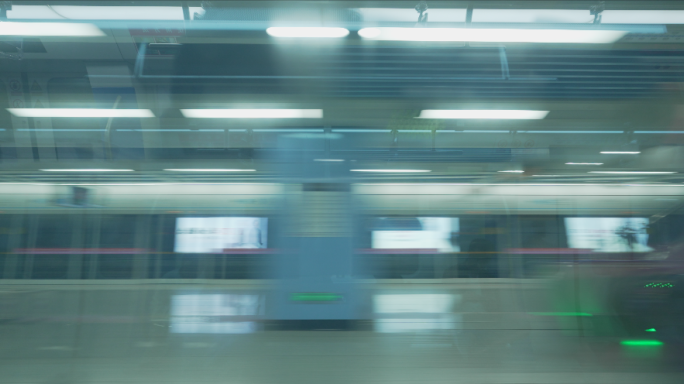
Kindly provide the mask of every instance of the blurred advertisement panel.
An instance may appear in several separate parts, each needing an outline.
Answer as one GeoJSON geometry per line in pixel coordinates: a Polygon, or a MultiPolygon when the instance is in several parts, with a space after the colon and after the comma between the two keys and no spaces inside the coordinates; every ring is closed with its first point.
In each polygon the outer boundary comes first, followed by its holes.
{"type": "Polygon", "coordinates": [[[375,221],[372,233],[372,248],[381,249],[432,249],[443,252],[456,252],[460,251],[460,246],[452,241],[453,237],[452,233],[459,233],[459,218],[432,217],[418,217],[416,218],[379,218],[375,221]]]}
{"type": "Polygon", "coordinates": [[[569,248],[590,249],[596,252],[648,252],[654,250],[647,245],[649,236],[647,232],[648,218],[597,218],[593,217],[589,218],[567,218],[565,219],[569,248]]]}
{"type": "Polygon", "coordinates": [[[267,247],[267,218],[245,217],[184,217],[177,218],[175,244],[174,251],[181,253],[216,253],[221,252],[225,249],[254,249],[267,247]]]}

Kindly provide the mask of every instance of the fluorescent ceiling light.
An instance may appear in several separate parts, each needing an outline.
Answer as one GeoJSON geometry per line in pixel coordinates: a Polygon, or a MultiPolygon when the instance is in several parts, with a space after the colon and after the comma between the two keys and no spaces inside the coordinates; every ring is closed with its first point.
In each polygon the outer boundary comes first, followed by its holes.
{"type": "Polygon", "coordinates": [[[184,20],[182,7],[160,6],[102,6],[56,5],[49,6],[43,5],[19,5],[13,4],[12,9],[7,11],[7,15],[8,19],[58,19],[62,20],[66,19],[75,20],[184,20]]]}
{"type": "Polygon", "coordinates": [[[599,44],[612,43],[623,37],[628,31],[612,30],[586,30],[554,29],[495,29],[473,28],[364,28],[358,31],[360,36],[366,39],[397,41],[422,41],[445,42],[481,42],[504,43],[578,43],[599,44]]]}
{"type": "Polygon", "coordinates": [[[633,133],[640,134],[684,134],[684,131],[636,131],[633,133]]]}
{"type": "Polygon", "coordinates": [[[516,131],[519,133],[525,133],[546,134],[620,134],[625,132],[623,131],[545,131],[541,130],[539,131],[516,131]]]}
{"type": "Polygon", "coordinates": [[[266,31],[269,35],[274,37],[297,38],[341,38],[346,36],[350,33],[346,28],[332,27],[269,27],[266,31]]]}
{"type": "Polygon", "coordinates": [[[344,162],[344,159],[314,159],[314,161],[319,162],[344,162]]]}
{"type": "Polygon", "coordinates": [[[240,118],[261,119],[284,118],[323,118],[323,109],[180,109],[183,116],[187,118],[240,118]]]}
{"type": "Polygon", "coordinates": [[[323,133],[325,129],[294,129],[282,128],[280,129],[254,129],[251,131],[258,133],[323,133]]]}
{"type": "Polygon", "coordinates": [[[183,172],[254,172],[257,170],[253,169],[164,169],[164,171],[183,172]]]}
{"type": "Polygon", "coordinates": [[[190,129],[117,129],[118,132],[224,132],[224,129],[200,129],[196,130],[190,129]]]}
{"type": "Polygon", "coordinates": [[[522,170],[504,170],[502,171],[498,171],[496,172],[503,173],[524,173],[524,171],[522,170]]]}
{"type": "Polygon", "coordinates": [[[150,118],[155,117],[151,110],[147,109],[106,109],[84,108],[7,108],[8,111],[15,116],[21,117],[45,118],[50,117],[55,118],[59,117],[78,118],[107,118],[111,117],[126,118],[150,118]]]}
{"type": "MultiPolygon", "coordinates": [[[[588,24],[593,23],[594,17],[588,10],[550,9],[474,9],[472,17],[472,23],[541,23],[554,24],[565,23],[588,24]]],[[[601,24],[684,24],[684,11],[680,10],[604,10],[601,14],[601,24]]]]}
{"type": "MultiPolygon", "coordinates": [[[[361,15],[362,22],[405,22],[416,23],[418,15],[414,9],[410,8],[360,8],[355,10],[361,15]]],[[[428,11],[430,22],[466,22],[466,9],[457,9],[431,8],[428,11]]]]}
{"type": "Polygon", "coordinates": [[[135,170],[131,169],[40,169],[40,171],[51,172],[131,172],[135,170]]]}
{"type": "Polygon", "coordinates": [[[122,132],[190,132],[193,130],[187,129],[118,129],[115,131],[122,132]]]}
{"type": "Polygon", "coordinates": [[[352,172],[369,172],[390,173],[420,173],[431,172],[431,170],[408,169],[351,169],[352,172]]]}
{"type": "Polygon", "coordinates": [[[104,32],[94,25],[83,23],[76,23],[56,22],[52,23],[42,22],[0,22],[0,36],[34,36],[47,37],[51,36],[62,37],[84,37],[105,36],[104,32]]]}
{"type": "Polygon", "coordinates": [[[532,175],[532,177],[560,177],[563,175],[532,175]]]}
{"type": "Polygon", "coordinates": [[[550,111],[526,110],[422,110],[420,116],[417,118],[440,119],[543,119],[550,111]]]}
{"type": "Polygon", "coordinates": [[[17,129],[17,131],[22,132],[106,132],[106,129],[58,129],[46,128],[42,129],[38,128],[39,129],[17,129]]]}
{"type": "Polygon", "coordinates": [[[678,172],[671,172],[649,171],[591,171],[587,173],[606,174],[674,174],[678,172]]]}
{"type": "Polygon", "coordinates": [[[510,131],[506,130],[464,130],[460,132],[467,133],[510,133],[510,131]]]}
{"type": "Polygon", "coordinates": [[[684,24],[684,11],[680,10],[604,10],[601,14],[601,24],[684,24]]]}
{"type": "Polygon", "coordinates": [[[603,163],[593,163],[585,162],[587,163],[571,162],[567,162],[566,165],[603,165],[603,163]]]}
{"type": "Polygon", "coordinates": [[[588,9],[584,10],[541,9],[474,9],[472,16],[472,23],[543,23],[553,24],[564,23],[592,23],[594,18],[590,13],[588,9]]]}
{"type": "MultiPolygon", "coordinates": [[[[231,186],[238,185],[268,185],[266,184],[275,185],[271,183],[259,183],[237,182],[159,182],[157,183],[0,183],[0,185],[63,185],[61,186],[70,185],[75,185],[110,186],[161,186],[184,185],[191,186],[206,185],[210,186],[223,185],[227,185],[231,186]]],[[[654,185],[658,187],[663,185],[654,185]]],[[[635,185],[627,185],[630,186],[637,186],[635,185]]]]}
{"type": "Polygon", "coordinates": [[[602,151],[599,153],[604,154],[640,154],[640,151],[602,151]]]}
{"type": "Polygon", "coordinates": [[[334,133],[388,133],[392,131],[389,129],[332,129],[333,134],[334,133]]]}
{"type": "Polygon", "coordinates": [[[528,183],[426,183],[420,184],[405,182],[401,183],[358,183],[354,185],[363,186],[414,186],[418,185],[427,186],[470,186],[474,185],[479,186],[518,186],[522,187],[531,186],[580,186],[584,187],[589,186],[615,186],[617,185],[631,187],[675,187],[684,188],[684,184],[627,184],[605,183],[562,183],[558,182],[554,183],[536,183],[532,184],[528,183]]]}

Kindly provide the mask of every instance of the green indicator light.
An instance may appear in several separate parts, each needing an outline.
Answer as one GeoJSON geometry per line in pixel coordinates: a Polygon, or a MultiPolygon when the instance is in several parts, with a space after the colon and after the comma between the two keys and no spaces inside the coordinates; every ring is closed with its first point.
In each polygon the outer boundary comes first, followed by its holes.
{"type": "Polygon", "coordinates": [[[624,340],[626,341],[621,341],[621,345],[626,346],[661,346],[664,344],[660,341],[656,340],[624,340]]]}
{"type": "Polygon", "coordinates": [[[656,329],[654,328],[649,328],[651,329],[646,329],[645,332],[656,332],[656,329]]]}
{"type": "Polygon", "coordinates": [[[325,302],[338,301],[342,299],[342,295],[331,293],[294,293],[290,295],[290,301],[311,302],[325,302]]]}
{"type": "Polygon", "coordinates": [[[664,288],[670,288],[674,287],[674,285],[670,283],[650,283],[643,286],[649,288],[651,287],[664,288]]]}
{"type": "Polygon", "coordinates": [[[592,314],[579,312],[532,312],[534,313],[529,313],[529,314],[537,316],[582,316],[589,317],[593,316],[592,314]]]}

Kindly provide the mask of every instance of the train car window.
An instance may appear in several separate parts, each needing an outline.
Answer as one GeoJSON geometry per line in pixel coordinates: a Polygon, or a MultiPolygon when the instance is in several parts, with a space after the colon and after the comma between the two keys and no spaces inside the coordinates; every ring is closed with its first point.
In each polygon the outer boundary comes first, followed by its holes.
{"type": "Polygon", "coordinates": [[[100,219],[99,242],[99,246],[102,248],[135,248],[136,219],[138,218],[138,215],[113,215],[101,215],[100,219]]]}

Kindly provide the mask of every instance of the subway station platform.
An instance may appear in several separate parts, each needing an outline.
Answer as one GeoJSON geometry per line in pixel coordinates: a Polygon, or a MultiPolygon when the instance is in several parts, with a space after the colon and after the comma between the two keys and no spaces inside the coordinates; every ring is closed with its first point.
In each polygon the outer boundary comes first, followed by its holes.
{"type": "MultiPolygon", "coordinates": [[[[679,356],[666,345],[628,347],[613,339],[593,337],[548,315],[547,280],[462,279],[446,281],[363,282],[359,301],[362,320],[349,330],[280,331],[267,327],[269,282],[163,281],[4,281],[0,288],[0,383],[347,383],[487,383],[504,384],[535,383],[682,383],[684,375],[676,362],[679,356]]],[[[335,305],[331,303],[307,303],[302,305],[335,305]]]]}

